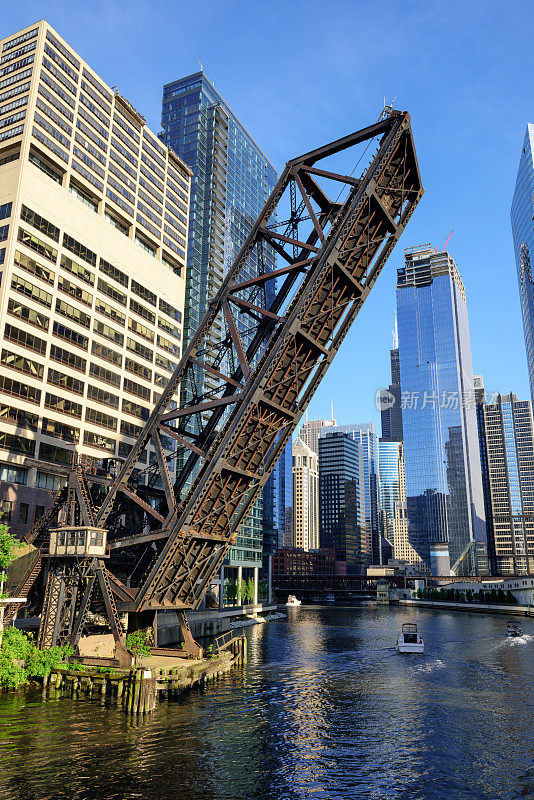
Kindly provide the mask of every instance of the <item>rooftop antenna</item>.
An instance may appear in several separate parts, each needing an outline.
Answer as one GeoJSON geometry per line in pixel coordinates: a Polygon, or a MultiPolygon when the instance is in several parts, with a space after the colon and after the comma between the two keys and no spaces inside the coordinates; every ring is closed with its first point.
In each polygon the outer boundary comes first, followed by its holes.
{"type": "Polygon", "coordinates": [[[392,333],[393,333],[393,349],[398,349],[399,346],[398,341],[398,335],[397,316],[396,309],[394,312],[394,329],[392,333]]]}
{"type": "Polygon", "coordinates": [[[334,423],[334,419],[333,404],[333,399],[331,399],[331,422],[334,423]]]}
{"type": "MultiPolygon", "coordinates": [[[[445,242],[443,246],[440,250],[439,252],[442,252],[446,250],[446,248],[450,241],[454,232],[452,229],[451,231],[445,242]]],[[[437,247],[434,251],[434,252],[438,252],[437,247]]]]}

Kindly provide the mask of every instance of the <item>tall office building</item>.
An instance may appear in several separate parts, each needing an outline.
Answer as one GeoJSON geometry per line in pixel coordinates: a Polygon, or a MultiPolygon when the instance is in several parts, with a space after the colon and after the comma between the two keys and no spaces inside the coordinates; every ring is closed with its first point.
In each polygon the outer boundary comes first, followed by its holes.
{"type": "Polygon", "coordinates": [[[371,563],[376,564],[382,563],[382,552],[380,516],[379,457],[378,446],[379,442],[374,423],[333,426],[329,430],[321,432],[321,437],[331,432],[341,432],[347,434],[360,443],[363,461],[364,481],[365,523],[367,534],[371,543],[371,563]]]}
{"type": "Polygon", "coordinates": [[[534,429],[531,402],[519,401],[515,394],[502,395],[498,394],[491,404],[479,403],[479,409],[483,423],[481,450],[485,455],[486,476],[489,487],[489,499],[492,528],[488,535],[488,549],[497,575],[514,574],[534,574],[534,429]]]}
{"type": "MultiPolygon", "coordinates": [[[[216,294],[226,273],[237,255],[277,180],[276,171],[237,117],[202,71],[164,85],[162,111],[163,139],[180,156],[193,172],[186,282],[184,325],[184,345],[196,330],[207,308],[209,300],[216,294]]],[[[262,561],[262,503],[259,499],[241,527],[236,544],[230,551],[227,564],[232,567],[256,567],[262,561]]],[[[262,258],[256,253],[250,256],[241,275],[246,280],[275,267],[275,251],[268,245],[262,250],[262,258]]],[[[250,342],[248,316],[234,311],[245,348],[250,342]]],[[[195,378],[198,390],[208,390],[213,385],[210,376],[197,367],[195,378]]],[[[257,305],[265,305],[270,301],[274,286],[258,289],[257,305]]],[[[182,385],[182,397],[188,400],[194,387],[182,385]]]]}
{"type": "Polygon", "coordinates": [[[392,441],[384,441],[382,438],[379,442],[379,460],[380,512],[382,520],[382,529],[384,538],[393,547],[394,541],[395,504],[401,500],[406,491],[400,484],[405,481],[403,458],[403,447],[402,442],[392,441]]]}
{"type": "MultiPolygon", "coordinates": [[[[102,458],[125,458],[180,357],[188,212],[191,173],[187,166],[150,131],[140,113],[116,91],[111,89],[44,20],[0,41],[0,214],[2,221],[0,321],[3,337],[0,359],[0,471],[4,518],[22,535],[51,502],[51,492],[64,484],[75,449],[91,464],[102,458]]],[[[156,456],[149,446],[138,465],[142,473],[156,456]]],[[[170,451],[174,449],[170,439],[163,444],[170,451]]]]}
{"type": "Polygon", "coordinates": [[[477,541],[484,545],[486,538],[481,472],[478,443],[468,319],[464,287],[454,261],[447,252],[436,252],[428,245],[406,250],[405,267],[398,270],[397,295],[397,313],[399,336],[400,373],[403,396],[403,425],[409,542],[434,574],[448,575],[452,567],[457,574],[477,573],[477,541]]]}
{"type": "Polygon", "coordinates": [[[534,259],[534,125],[528,123],[525,135],[511,208],[511,220],[524,331],[531,395],[534,403],[534,279],[533,275],[534,259]]]}
{"type": "Polygon", "coordinates": [[[318,419],[316,420],[306,420],[304,424],[301,427],[299,435],[306,445],[312,449],[319,456],[319,439],[322,431],[326,428],[331,427],[336,425],[336,422],[333,418],[333,413],[331,420],[318,419]]]}
{"type": "Polygon", "coordinates": [[[363,447],[359,439],[348,433],[333,428],[323,430],[319,442],[320,519],[320,543],[322,548],[334,548],[336,555],[336,560],[346,562],[348,574],[365,574],[367,567],[372,561],[372,549],[365,516],[365,477],[363,447]]]}
{"type": "Polygon", "coordinates": [[[399,442],[403,440],[400,375],[397,320],[395,315],[395,324],[393,348],[390,351],[391,382],[387,390],[381,390],[380,395],[381,427],[382,433],[381,440],[391,442],[399,442]]]}
{"type": "Polygon", "coordinates": [[[319,496],[318,473],[318,458],[314,451],[305,444],[300,437],[293,444],[292,450],[293,494],[293,540],[291,546],[305,550],[313,550],[319,548],[319,496]]]}

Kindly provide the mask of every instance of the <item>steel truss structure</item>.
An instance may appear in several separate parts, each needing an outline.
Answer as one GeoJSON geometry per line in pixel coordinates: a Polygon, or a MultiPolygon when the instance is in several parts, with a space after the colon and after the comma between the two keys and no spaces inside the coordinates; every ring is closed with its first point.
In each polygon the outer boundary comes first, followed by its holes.
{"type": "MultiPolygon", "coordinates": [[[[138,613],[170,608],[184,611],[197,608],[282,452],[371,289],[423,193],[408,113],[387,109],[377,123],[289,161],[197,330],[125,462],[98,508],[93,510],[81,476],[79,494],[89,523],[105,529],[120,512],[125,499],[136,504],[151,521],[151,528],[110,540],[111,554],[154,541],[157,548],[154,560],[139,588],[123,590],[119,608],[138,613]],[[156,509],[139,493],[134,471],[148,440],[154,447],[166,501],[156,509]],[[378,149],[359,178],[331,171],[325,161],[345,150],[374,142],[378,149]],[[262,265],[266,248],[273,248],[279,258],[276,270],[251,277],[247,267],[251,259],[262,265]],[[184,383],[188,388],[188,405],[177,408],[173,396],[184,383]],[[180,468],[173,484],[168,463],[179,457],[180,468]],[[340,187],[345,198],[330,199],[331,191],[340,187]]],[[[52,599],[43,618],[44,629],[52,631],[59,615],[52,599]]],[[[80,629],[80,610],[74,612],[71,631],[80,629]]]]}

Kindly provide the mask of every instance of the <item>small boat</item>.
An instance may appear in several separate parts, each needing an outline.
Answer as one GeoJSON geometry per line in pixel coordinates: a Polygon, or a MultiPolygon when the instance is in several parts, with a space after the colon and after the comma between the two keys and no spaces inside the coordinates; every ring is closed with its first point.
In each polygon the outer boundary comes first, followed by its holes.
{"type": "Polygon", "coordinates": [[[297,599],[295,595],[289,595],[286,604],[286,606],[300,606],[301,604],[301,600],[297,599]]]}
{"type": "Polygon", "coordinates": [[[413,623],[404,623],[402,626],[401,631],[398,635],[396,648],[399,653],[424,653],[424,643],[422,638],[418,633],[417,624],[413,623]]]}
{"type": "Polygon", "coordinates": [[[324,599],[324,602],[330,604],[335,603],[335,598],[334,594],[330,593],[327,593],[324,599]]]}
{"type": "Polygon", "coordinates": [[[518,637],[522,636],[522,627],[520,623],[515,621],[506,621],[506,635],[510,637],[518,637]]]}

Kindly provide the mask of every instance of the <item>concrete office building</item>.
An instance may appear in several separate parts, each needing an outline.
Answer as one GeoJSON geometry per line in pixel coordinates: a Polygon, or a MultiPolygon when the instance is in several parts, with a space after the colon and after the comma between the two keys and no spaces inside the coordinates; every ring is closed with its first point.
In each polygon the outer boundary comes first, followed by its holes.
{"type": "Polygon", "coordinates": [[[301,427],[299,435],[303,442],[315,452],[318,457],[319,455],[319,439],[322,431],[326,428],[331,427],[336,425],[336,422],[333,418],[330,420],[319,419],[315,420],[306,420],[304,424],[301,427]]]}
{"type": "MultiPolygon", "coordinates": [[[[104,458],[125,458],[180,357],[184,302],[188,212],[191,174],[187,166],[150,131],[142,115],[116,91],[110,88],[44,20],[0,41],[0,169],[1,263],[0,322],[3,338],[0,359],[0,492],[3,502],[3,517],[16,533],[23,534],[51,502],[52,492],[64,484],[75,450],[91,465],[104,458]]],[[[155,454],[148,447],[138,465],[141,483],[155,454]]],[[[170,453],[174,448],[170,439],[163,444],[170,453]]]]}
{"type": "Polygon", "coordinates": [[[489,517],[492,523],[488,533],[488,549],[494,572],[498,575],[534,573],[534,430],[531,402],[519,401],[515,394],[502,395],[498,394],[490,403],[479,403],[478,407],[483,421],[481,451],[485,456],[484,463],[489,491],[489,517]]]}
{"type": "Polygon", "coordinates": [[[293,464],[292,468],[293,476],[293,537],[292,546],[306,551],[317,549],[319,545],[319,495],[318,472],[318,458],[314,451],[305,444],[300,437],[293,443],[292,454],[293,464]]]}

